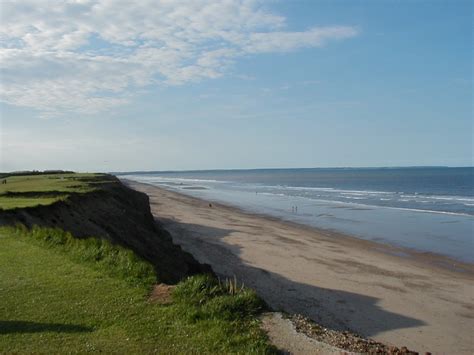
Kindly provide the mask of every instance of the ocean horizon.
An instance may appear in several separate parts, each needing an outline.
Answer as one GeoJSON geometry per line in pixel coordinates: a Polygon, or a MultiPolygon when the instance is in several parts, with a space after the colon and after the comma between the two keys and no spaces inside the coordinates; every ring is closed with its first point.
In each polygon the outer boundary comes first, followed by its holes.
{"type": "Polygon", "coordinates": [[[115,173],[121,177],[158,186],[203,199],[227,204],[250,212],[259,213],[310,226],[339,232],[360,238],[413,249],[417,251],[440,254],[465,262],[474,262],[473,247],[474,203],[474,167],[385,167],[381,168],[298,168],[276,169],[166,171],[115,173]]]}

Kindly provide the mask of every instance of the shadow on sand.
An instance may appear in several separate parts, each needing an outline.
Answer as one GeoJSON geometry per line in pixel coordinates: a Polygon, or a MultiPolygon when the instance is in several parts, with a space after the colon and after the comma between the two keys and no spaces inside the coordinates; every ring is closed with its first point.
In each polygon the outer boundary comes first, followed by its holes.
{"type": "Polygon", "coordinates": [[[379,299],[370,296],[338,290],[324,288],[293,281],[273,272],[254,267],[243,262],[240,257],[240,246],[227,244],[222,239],[230,235],[234,230],[217,228],[194,224],[187,224],[164,218],[156,218],[157,222],[170,232],[175,243],[179,244],[185,250],[191,253],[198,261],[209,264],[220,277],[230,277],[235,276],[247,286],[253,288],[274,310],[278,310],[305,315],[325,327],[337,330],[349,330],[366,337],[371,337],[385,331],[421,326],[425,324],[423,321],[388,311],[378,306],[379,299]]]}
{"type": "Polygon", "coordinates": [[[4,321],[0,320],[0,334],[27,333],[51,332],[62,333],[69,333],[90,332],[93,330],[91,327],[87,327],[79,325],[64,324],[52,323],[42,323],[26,321],[4,321]]]}

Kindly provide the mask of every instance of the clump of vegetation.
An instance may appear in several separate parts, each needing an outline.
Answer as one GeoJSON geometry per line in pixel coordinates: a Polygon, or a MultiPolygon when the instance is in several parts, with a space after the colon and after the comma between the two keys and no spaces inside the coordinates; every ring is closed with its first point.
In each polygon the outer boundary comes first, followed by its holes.
{"type": "Polygon", "coordinates": [[[237,289],[231,281],[221,282],[209,275],[200,275],[191,277],[178,284],[173,293],[174,299],[181,303],[194,306],[196,311],[191,317],[195,319],[211,318],[215,317],[227,319],[243,319],[253,317],[259,313],[265,308],[265,304],[257,295],[254,291],[243,287],[237,289]]]}

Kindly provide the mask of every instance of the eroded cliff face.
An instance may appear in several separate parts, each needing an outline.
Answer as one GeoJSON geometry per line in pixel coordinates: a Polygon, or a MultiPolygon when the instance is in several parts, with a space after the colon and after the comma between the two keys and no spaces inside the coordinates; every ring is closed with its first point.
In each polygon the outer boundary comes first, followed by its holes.
{"type": "Polygon", "coordinates": [[[102,238],[131,249],[139,255],[153,264],[160,281],[167,283],[175,283],[186,276],[198,273],[213,273],[208,265],[199,264],[192,256],[173,243],[170,234],[155,221],[150,211],[149,200],[147,195],[124,186],[118,179],[112,176],[113,182],[102,185],[99,190],[91,193],[71,195],[66,201],[60,201],[50,205],[4,211],[0,211],[0,225],[11,225],[17,223],[21,223],[28,227],[35,225],[53,227],[57,227],[70,232],[77,238],[94,237],[102,238]]]}

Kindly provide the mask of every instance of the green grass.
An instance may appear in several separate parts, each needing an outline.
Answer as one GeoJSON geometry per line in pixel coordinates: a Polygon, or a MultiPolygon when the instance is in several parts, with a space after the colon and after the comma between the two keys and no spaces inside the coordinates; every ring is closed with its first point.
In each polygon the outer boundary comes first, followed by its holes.
{"type": "Polygon", "coordinates": [[[76,174],[53,174],[31,175],[10,176],[6,178],[7,184],[0,184],[0,209],[6,210],[17,208],[33,207],[39,205],[47,205],[57,201],[66,199],[71,193],[83,193],[90,192],[96,189],[96,185],[100,183],[104,183],[106,179],[106,175],[100,174],[78,173],[76,174]]]}
{"type": "Polygon", "coordinates": [[[13,235],[19,238],[23,238],[39,246],[48,248],[64,255],[73,261],[85,264],[108,275],[122,279],[133,285],[143,286],[150,289],[157,281],[153,266],[140,258],[132,251],[118,245],[113,245],[106,240],[98,238],[74,238],[70,233],[57,228],[51,228],[34,226],[31,230],[21,225],[14,227],[6,227],[2,230],[8,231],[8,234],[13,235]]]}
{"type": "Polygon", "coordinates": [[[35,197],[9,197],[0,195],[0,209],[7,210],[17,208],[22,208],[35,206],[42,205],[48,205],[53,203],[61,199],[61,197],[39,197],[41,196],[35,197]]]}
{"type": "Polygon", "coordinates": [[[259,326],[256,316],[264,306],[253,291],[231,287],[208,276],[194,276],[178,284],[174,292],[172,303],[168,305],[152,304],[147,301],[150,289],[154,279],[150,265],[136,257],[127,250],[96,240],[77,240],[61,230],[36,228],[30,232],[22,228],[0,228],[0,353],[42,353],[75,352],[166,353],[262,353],[273,352],[259,326]]]}

